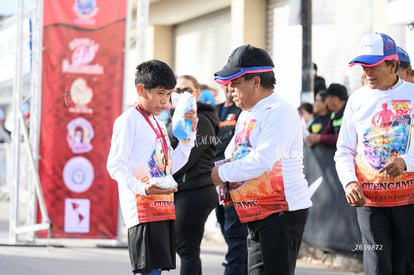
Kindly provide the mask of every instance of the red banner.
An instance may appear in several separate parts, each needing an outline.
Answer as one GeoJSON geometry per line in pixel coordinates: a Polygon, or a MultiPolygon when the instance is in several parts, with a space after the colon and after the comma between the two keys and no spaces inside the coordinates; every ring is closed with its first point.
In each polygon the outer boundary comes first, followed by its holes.
{"type": "MultiPolygon", "coordinates": [[[[47,208],[52,224],[52,238],[93,238],[108,239],[117,237],[118,207],[117,185],[109,176],[106,169],[106,161],[109,150],[113,122],[122,110],[122,105],[125,35],[126,27],[126,1],[117,1],[101,0],[71,0],[66,1],[44,0],[43,58],[42,79],[42,99],[39,172],[47,208]]],[[[47,232],[39,232],[38,236],[45,237],[47,232]]]]}
{"type": "Polygon", "coordinates": [[[116,21],[125,19],[127,6],[127,0],[119,1],[97,0],[66,0],[62,1],[50,0],[45,0],[44,9],[44,26],[46,26],[58,23],[73,26],[77,26],[83,28],[96,29],[107,25],[116,21]]]}

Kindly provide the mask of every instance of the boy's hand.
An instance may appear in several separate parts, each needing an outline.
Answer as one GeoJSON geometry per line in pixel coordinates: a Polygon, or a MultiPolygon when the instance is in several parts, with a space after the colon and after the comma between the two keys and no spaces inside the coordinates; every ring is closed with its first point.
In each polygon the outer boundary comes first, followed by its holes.
{"type": "Polygon", "coordinates": [[[151,181],[146,185],[145,190],[146,194],[149,195],[157,195],[168,194],[173,193],[177,191],[177,188],[161,188],[157,187],[157,183],[155,182],[151,182],[151,181]]]}
{"type": "Polygon", "coordinates": [[[192,111],[185,112],[183,117],[184,119],[192,122],[192,132],[195,132],[197,128],[197,125],[199,120],[197,116],[197,114],[194,110],[190,110],[192,111]]]}

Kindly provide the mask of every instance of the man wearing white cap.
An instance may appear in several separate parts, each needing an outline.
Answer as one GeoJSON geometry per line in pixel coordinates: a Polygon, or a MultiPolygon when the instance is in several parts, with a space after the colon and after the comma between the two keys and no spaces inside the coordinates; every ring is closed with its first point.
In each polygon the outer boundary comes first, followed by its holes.
{"type": "Polygon", "coordinates": [[[348,65],[361,65],[366,84],[351,95],[347,103],[341,128],[338,139],[335,158],[338,175],[344,187],[348,203],[357,207],[357,217],[362,236],[362,244],[355,244],[355,250],[363,250],[365,274],[414,274],[414,158],[413,135],[414,113],[412,112],[414,103],[414,85],[398,78],[398,56],[396,44],[392,38],[382,33],[374,33],[362,37],[358,54],[348,65]]]}
{"type": "Polygon", "coordinates": [[[230,195],[241,222],[248,225],[248,274],[260,275],[294,274],[295,266],[311,201],[308,192],[308,186],[303,173],[303,140],[302,125],[297,112],[293,107],[274,92],[275,79],[273,69],[274,65],[270,57],[264,50],[248,45],[243,45],[234,50],[223,69],[215,73],[215,81],[220,84],[229,84],[235,104],[243,110],[240,115],[235,128],[235,133],[225,151],[225,155],[230,161],[212,170],[212,178],[216,186],[224,182],[229,182],[230,195]]]}

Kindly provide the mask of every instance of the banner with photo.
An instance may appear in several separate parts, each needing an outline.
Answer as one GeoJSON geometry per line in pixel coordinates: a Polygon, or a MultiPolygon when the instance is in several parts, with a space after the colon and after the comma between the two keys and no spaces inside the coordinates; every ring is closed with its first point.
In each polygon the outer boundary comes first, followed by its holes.
{"type": "MultiPolygon", "coordinates": [[[[116,182],[111,179],[106,169],[106,163],[113,123],[122,110],[122,101],[124,70],[124,55],[126,27],[127,1],[91,0],[70,0],[64,1],[44,0],[42,86],[39,173],[49,216],[52,223],[51,238],[81,238],[112,239],[117,236],[118,212],[118,195],[116,182]]],[[[46,237],[47,232],[39,232],[38,237],[46,237]]],[[[39,210],[37,220],[41,220],[39,210]]]]}

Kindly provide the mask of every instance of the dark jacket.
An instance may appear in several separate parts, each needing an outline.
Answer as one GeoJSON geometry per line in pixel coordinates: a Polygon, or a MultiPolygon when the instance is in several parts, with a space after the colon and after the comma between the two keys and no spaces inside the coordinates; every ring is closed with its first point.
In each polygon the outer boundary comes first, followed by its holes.
{"type": "MultiPolygon", "coordinates": [[[[215,110],[214,107],[208,104],[197,102],[197,112],[199,120],[197,130],[195,145],[190,154],[189,160],[182,168],[173,175],[178,185],[178,191],[198,188],[209,185],[213,185],[211,177],[211,170],[214,165],[214,161],[216,149],[216,145],[215,145],[219,128],[219,119],[215,110]]],[[[172,134],[171,124],[168,124],[167,127],[172,146],[174,148],[178,145],[178,141],[172,134]]]]}
{"type": "Polygon", "coordinates": [[[218,114],[220,118],[220,125],[216,147],[216,154],[215,161],[221,160],[225,158],[224,156],[224,152],[228,144],[231,140],[234,134],[235,130],[235,126],[238,118],[242,110],[234,104],[228,107],[224,114],[222,112],[224,105],[224,103],[216,105],[216,109],[218,114]]]}

